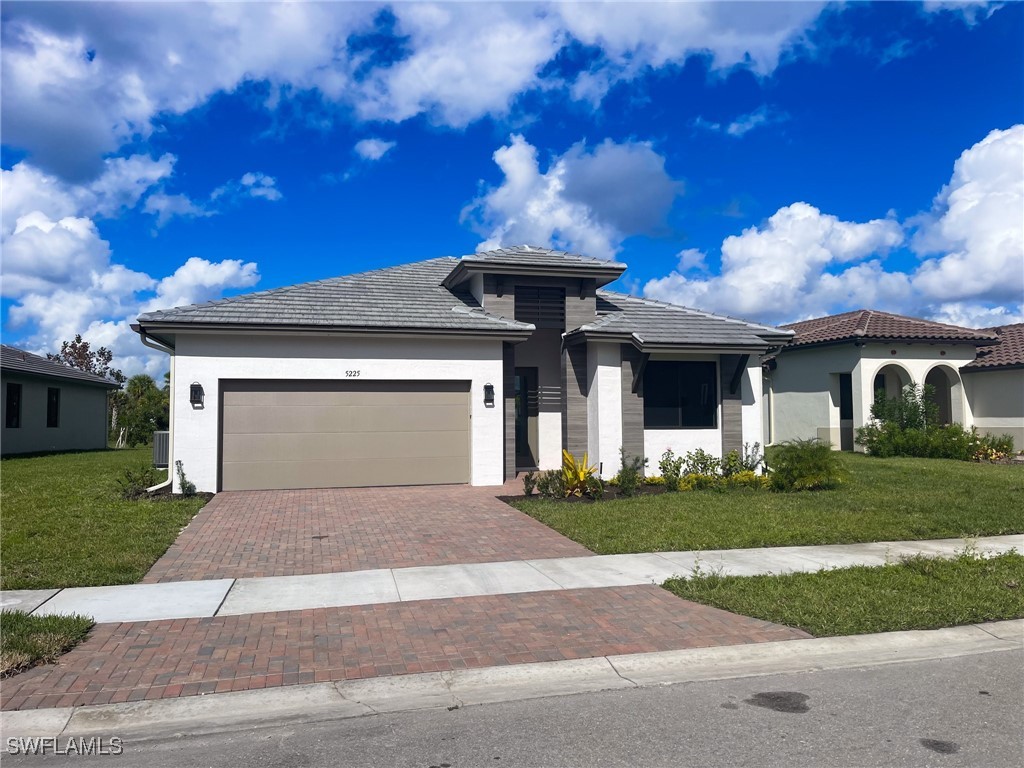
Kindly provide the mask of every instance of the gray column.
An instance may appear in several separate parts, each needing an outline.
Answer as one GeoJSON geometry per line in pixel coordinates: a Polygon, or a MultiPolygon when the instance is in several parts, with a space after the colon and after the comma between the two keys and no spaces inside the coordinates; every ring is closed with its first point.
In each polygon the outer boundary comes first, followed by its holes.
{"type": "Polygon", "coordinates": [[[621,344],[621,378],[622,388],[621,392],[622,414],[622,446],[628,456],[644,456],[644,425],[642,380],[634,393],[633,384],[641,363],[642,353],[630,344],[621,344]]]}
{"type": "Polygon", "coordinates": [[[737,384],[735,392],[730,392],[730,384],[738,365],[745,356],[732,354],[720,355],[720,372],[722,407],[721,411],[722,417],[721,431],[722,439],[722,457],[734,450],[741,452],[743,448],[742,425],[742,380],[737,384]]]}
{"type": "Polygon", "coordinates": [[[516,475],[515,416],[515,387],[514,383],[515,359],[515,346],[509,343],[503,343],[503,383],[504,395],[503,399],[504,415],[504,454],[505,480],[514,479],[516,475]]]}
{"type": "Polygon", "coordinates": [[[577,344],[565,348],[562,353],[562,388],[563,394],[562,425],[563,447],[579,459],[588,451],[587,376],[587,352],[585,344],[577,344]]]}

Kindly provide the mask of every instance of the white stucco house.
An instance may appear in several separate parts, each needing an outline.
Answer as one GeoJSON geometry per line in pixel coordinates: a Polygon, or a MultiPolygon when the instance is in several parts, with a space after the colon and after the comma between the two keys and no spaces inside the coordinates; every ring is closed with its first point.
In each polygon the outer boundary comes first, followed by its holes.
{"type": "Polygon", "coordinates": [[[181,460],[188,476],[201,491],[451,483],[498,485],[525,469],[560,467],[563,447],[580,457],[586,452],[606,479],[618,472],[620,448],[656,462],[667,447],[681,454],[699,447],[718,456],[762,439],[761,359],[791,339],[793,332],[603,290],[626,270],[624,264],[523,245],[456,258],[446,257],[145,314],[133,326],[145,343],[171,355],[171,461],[181,460]]]}
{"type": "Polygon", "coordinates": [[[795,336],[780,352],[765,359],[763,388],[765,442],[771,444],[793,439],[816,438],[830,442],[839,450],[856,450],[855,431],[870,422],[870,409],[878,390],[891,397],[910,384],[931,385],[941,420],[986,432],[1013,435],[1017,446],[1024,448],[1024,361],[1021,354],[1020,325],[1001,329],[972,329],[871,310],[861,310],[784,325],[795,336]]]}

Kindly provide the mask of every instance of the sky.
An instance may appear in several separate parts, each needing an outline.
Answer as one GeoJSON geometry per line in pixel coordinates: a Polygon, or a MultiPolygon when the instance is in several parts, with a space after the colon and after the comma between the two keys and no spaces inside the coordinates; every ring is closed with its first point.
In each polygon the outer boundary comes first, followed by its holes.
{"type": "Polygon", "coordinates": [[[124,372],[159,375],[169,367],[166,356],[142,346],[129,324],[142,312],[491,247],[532,243],[625,262],[630,266],[613,289],[773,324],[866,307],[977,327],[1024,321],[1024,4],[963,2],[477,3],[12,3],[0,5],[0,127],[2,342],[37,352],[55,351],[76,334],[111,349],[124,372]]]}

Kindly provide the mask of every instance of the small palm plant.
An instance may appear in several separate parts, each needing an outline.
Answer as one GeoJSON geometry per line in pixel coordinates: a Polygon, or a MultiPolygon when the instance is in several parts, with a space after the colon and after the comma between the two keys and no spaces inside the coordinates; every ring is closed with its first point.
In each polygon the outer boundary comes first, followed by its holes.
{"type": "Polygon", "coordinates": [[[587,452],[584,455],[582,461],[578,461],[571,453],[563,449],[562,477],[564,484],[565,495],[580,497],[584,495],[599,496],[600,494],[595,492],[596,486],[601,483],[597,475],[597,467],[589,465],[587,452]]]}

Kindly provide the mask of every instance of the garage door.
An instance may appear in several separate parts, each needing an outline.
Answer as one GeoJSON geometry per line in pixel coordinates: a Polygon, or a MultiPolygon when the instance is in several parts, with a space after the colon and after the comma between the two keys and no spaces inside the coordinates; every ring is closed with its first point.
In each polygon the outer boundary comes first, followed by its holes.
{"type": "Polygon", "coordinates": [[[242,490],[468,483],[470,475],[469,382],[298,382],[236,381],[222,383],[221,490],[242,490]]]}

